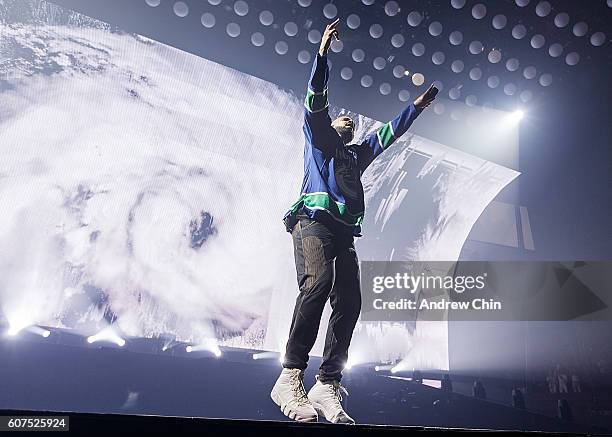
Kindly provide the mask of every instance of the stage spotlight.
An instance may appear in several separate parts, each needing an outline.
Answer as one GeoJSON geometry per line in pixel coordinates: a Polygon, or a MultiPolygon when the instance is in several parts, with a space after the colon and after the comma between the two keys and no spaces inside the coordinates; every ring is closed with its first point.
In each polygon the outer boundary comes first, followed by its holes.
{"type": "Polygon", "coordinates": [[[51,333],[49,330],[42,328],[38,326],[32,326],[28,328],[26,328],[28,331],[41,336],[45,338],[49,337],[51,333]]]}
{"type": "Polygon", "coordinates": [[[125,346],[126,341],[122,338],[110,327],[104,329],[98,333],[87,338],[87,343],[91,344],[102,341],[115,343],[117,345],[121,347],[125,346]]]}
{"type": "Polygon", "coordinates": [[[186,346],[185,350],[189,353],[197,351],[208,351],[212,353],[217,357],[220,357],[222,354],[222,352],[217,344],[216,340],[208,340],[203,343],[198,345],[190,345],[186,346]]]}
{"type": "Polygon", "coordinates": [[[520,110],[516,110],[513,112],[508,114],[504,119],[504,124],[511,126],[518,124],[524,117],[524,111],[520,110]]]}

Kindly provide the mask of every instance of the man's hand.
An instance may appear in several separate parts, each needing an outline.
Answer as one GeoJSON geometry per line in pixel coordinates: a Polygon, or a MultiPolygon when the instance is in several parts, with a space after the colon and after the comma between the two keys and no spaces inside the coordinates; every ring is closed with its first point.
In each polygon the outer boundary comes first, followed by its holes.
{"type": "Polygon", "coordinates": [[[336,28],[339,23],[340,19],[338,18],[333,22],[327,25],[322,37],[320,46],[319,51],[319,56],[325,56],[327,53],[332,41],[332,36],[339,40],[339,34],[336,28]]]}
{"type": "Polygon", "coordinates": [[[414,100],[414,104],[417,109],[424,109],[430,105],[434,100],[439,90],[432,84],[424,93],[419,96],[414,100]]]}

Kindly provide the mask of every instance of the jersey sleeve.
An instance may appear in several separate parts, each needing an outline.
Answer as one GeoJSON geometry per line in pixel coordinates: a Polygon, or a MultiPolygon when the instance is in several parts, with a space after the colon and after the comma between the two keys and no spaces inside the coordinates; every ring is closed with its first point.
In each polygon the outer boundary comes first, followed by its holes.
{"type": "Polygon", "coordinates": [[[333,148],[328,139],[332,132],[331,121],[328,110],[329,105],[327,83],[328,85],[329,71],[327,56],[322,56],[317,52],[313,65],[306,93],[304,105],[304,132],[307,141],[315,147],[323,151],[328,152],[333,148]]]}
{"type": "Polygon", "coordinates": [[[385,124],[376,131],[369,134],[358,148],[358,164],[362,173],[372,161],[406,132],[418,116],[422,111],[422,109],[417,109],[413,103],[405,108],[393,119],[385,124]]]}

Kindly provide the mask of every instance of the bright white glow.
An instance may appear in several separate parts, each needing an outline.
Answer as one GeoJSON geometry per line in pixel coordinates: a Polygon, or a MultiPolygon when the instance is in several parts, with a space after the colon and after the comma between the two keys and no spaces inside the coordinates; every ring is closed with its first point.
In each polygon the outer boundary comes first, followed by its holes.
{"type": "Polygon", "coordinates": [[[210,339],[201,344],[195,345],[190,345],[185,348],[186,352],[203,351],[208,351],[213,353],[217,357],[219,357],[223,354],[219,347],[216,340],[210,339]]]}
{"type": "Polygon", "coordinates": [[[23,328],[15,327],[11,326],[7,332],[7,335],[10,336],[16,336],[22,329],[23,328]]]}
{"type": "Polygon", "coordinates": [[[525,114],[524,110],[519,109],[507,114],[508,115],[501,119],[504,126],[505,125],[509,127],[514,126],[515,126],[524,118],[525,114]]]}
{"type": "Polygon", "coordinates": [[[396,366],[390,369],[391,373],[395,374],[396,373],[399,371],[398,366],[396,366]]]}
{"type": "Polygon", "coordinates": [[[34,325],[27,328],[25,329],[28,331],[33,333],[34,334],[39,335],[45,338],[49,337],[51,333],[49,330],[34,325]]]}
{"type": "Polygon", "coordinates": [[[278,359],[282,358],[278,352],[273,352],[269,351],[267,352],[263,352],[255,353],[253,354],[253,358],[254,360],[263,359],[278,359]]]}
{"type": "Polygon", "coordinates": [[[112,327],[107,327],[98,333],[87,338],[87,342],[90,344],[97,342],[110,342],[115,344],[121,347],[125,346],[126,341],[118,335],[112,327]]]}

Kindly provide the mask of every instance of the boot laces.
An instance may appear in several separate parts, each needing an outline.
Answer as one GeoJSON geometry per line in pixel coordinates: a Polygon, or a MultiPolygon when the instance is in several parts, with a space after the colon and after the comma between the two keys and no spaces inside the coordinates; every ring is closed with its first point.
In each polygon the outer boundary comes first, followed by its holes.
{"type": "MultiPolygon", "coordinates": [[[[329,386],[331,390],[333,395],[334,402],[341,410],[342,408],[341,402],[343,399],[343,394],[348,397],[348,392],[345,387],[341,385],[339,381],[334,380],[330,383],[324,384],[329,386]]],[[[319,380],[319,376],[317,374],[316,379],[319,380]]]]}
{"type": "Polygon", "coordinates": [[[297,403],[300,405],[304,405],[309,403],[308,397],[303,384],[303,371],[297,371],[290,374],[291,389],[293,393],[297,403]]]}

